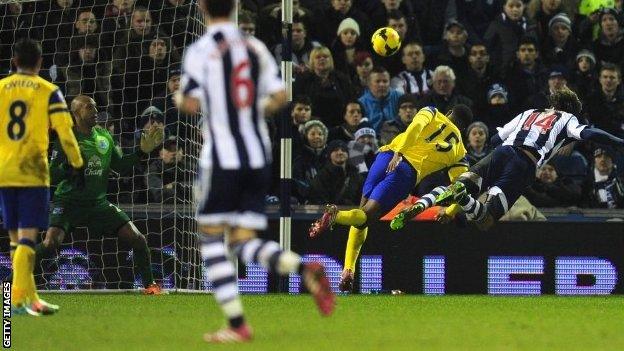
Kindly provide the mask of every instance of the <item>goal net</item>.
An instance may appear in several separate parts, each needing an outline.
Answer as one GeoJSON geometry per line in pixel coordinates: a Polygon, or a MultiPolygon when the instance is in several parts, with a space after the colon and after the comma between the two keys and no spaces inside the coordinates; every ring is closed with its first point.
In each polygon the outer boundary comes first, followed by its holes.
{"type": "MultiPolygon", "coordinates": [[[[0,77],[9,74],[12,45],[18,38],[29,37],[42,42],[43,60],[41,75],[59,86],[69,102],[77,95],[87,95],[96,101],[98,108],[98,124],[109,129],[124,154],[133,153],[138,146],[141,130],[154,123],[164,123],[167,136],[162,150],[157,149],[130,172],[110,174],[108,200],[127,213],[139,230],[146,236],[151,252],[152,271],[157,282],[167,289],[186,290],[210,290],[210,285],[204,277],[194,215],[195,206],[192,195],[192,184],[197,172],[197,158],[201,141],[198,117],[181,115],[172,103],[172,95],[179,85],[180,66],[183,50],[203,33],[203,21],[194,0],[81,0],[24,1],[0,1],[0,77]]],[[[135,289],[143,286],[134,266],[133,253],[129,244],[119,240],[115,233],[97,233],[80,227],[65,237],[57,256],[43,258],[36,268],[36,280],[39,289],[58,290],[135,289]]],[[[0,258],[0,277],[4,278],[11,272],[7,235],[2,235],[0,258]]],[[[99,159],[85,160],[87,171],[98,171],[99,159]]]]}

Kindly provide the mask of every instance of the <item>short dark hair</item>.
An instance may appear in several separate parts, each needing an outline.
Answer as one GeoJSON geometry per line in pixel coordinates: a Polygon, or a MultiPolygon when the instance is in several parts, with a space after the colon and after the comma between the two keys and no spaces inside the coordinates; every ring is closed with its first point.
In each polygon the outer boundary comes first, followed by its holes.
{"type": "Polygon", "coordinates": [[[40,43],[36,41],[29,38],[24,38],[17,41],[14,45],[13,49],[14,57],[17,62],[18,68],[35,69],[42,55],[42,51],[40,43]]]}
{"type": "Polygon", "coordinates": [[[611,71],[615,71],[618,75],[618,77],[622,78],[621,71],[621,70],[619,66],[615,64],[608,62],[604,62],[601,67],[599,73],[599,74],[603,73],[601,72],[606,70],[611,71]]]}
{"type": "Polygon", "coordinates": [[[233,0],[203,0],[207,14],[212,17],[228,17],[232,11],[234,7],[235,1],[233,0]]]}
{"type": "Polygon", "coordinates": [[[522,37],[521,37],[518,43],[517,50],[519,50],[520,46],[525,45],[532,45],[537,49],[538,47],[537,42],[533,37],[529,36],[524,36],[522,37]]]}
{"type": "Polygon", "coordinates": [[[575,92],[566,87],[553,93],[549,97],[549,101],[552,107],[556,110],[567,112],[575,115],[579,114],[582,108],[582,104],[575,92]]]}
{"type": "Polygon", "coordinates": [[[471,108],[464,104],[456,104],[452,109],[452,120],[461,131],[471,124],[473,120],[473,114],[471,108]]]}
{"type": "Polygon", "coordinates": [[[395,9],[396,10],[391,10],[387,15],[387,19],[388,21],[391,19],[395,20],[399,20],[406,17],[405,15],[401,10],[395,9]]]}
{"type": "Polygon", "coordinates": [[[362,103],[357,99],[353,98],[354,99],[350,99],[344,104],[343,109],[343,115],[346,114],[348,105],[352,104],[356,104],[360,106],[361,113],[364,115],[365,109],[362,103]]]}
{"type": "Polygon", "coordinates": [[[312,105],[312,102],[309,96],[305,95],[298,95],[293,99],[292,104],[294,108],[294,105],[299,104],[310,106],[312,105]]]}
{"type": "Polygon", "coordinates": [[[252,12],[244,10],[241,10],[238,15],[238,23],[251,23],[256,24],[256,16],[252,12]]]}
{"type": "Polygon", "coordinates": [[[374,73],[387,73],[389,74],[388,70],[383,66],[377,65],[378,66],[374,66],[369,75],[369,76],[373,74],[374,73]]]}

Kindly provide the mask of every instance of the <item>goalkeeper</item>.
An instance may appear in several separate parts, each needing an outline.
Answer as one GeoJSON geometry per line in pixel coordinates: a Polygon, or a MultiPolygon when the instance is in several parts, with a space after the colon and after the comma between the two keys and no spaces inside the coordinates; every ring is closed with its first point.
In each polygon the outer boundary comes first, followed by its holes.
{"type": "Polygon", "coordinates": [[[58,145],[54,146],[50,168],[52,182],[57,185],[51,206],[50,225],[43,242],[36,247],[36,254],[38,259],[55,254],[66,233],[70,233],[76,226],[86,226],[91,234],[117,233],[118,237],[131,245],[135,264],[135,271],[141,275],[145,294],[162,294],[161,289],[154,281],[151,269],[151,259],[146,239],[122,210],[106,200],[106,192],[109,174],[111,170],[122,173],[130,170],[139,163],[140,159],[151,152],[162,143],[164,136],[162,126],[154,125],[142,135],[139,149],[135,154],[121,155],[108,131],[96,125],[96,103],[92,98],[82,95],[74,98],[71,104],[71,112],[74,117],[76,125],[74,129],[86,167],[79,174],[73,173],[58,145]]]}

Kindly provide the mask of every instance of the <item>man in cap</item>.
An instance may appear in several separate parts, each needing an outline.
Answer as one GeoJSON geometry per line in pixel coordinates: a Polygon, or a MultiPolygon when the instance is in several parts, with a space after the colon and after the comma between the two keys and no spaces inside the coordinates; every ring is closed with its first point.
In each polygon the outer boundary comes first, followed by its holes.
{"type": "Polygon", "coordinates": [[[556,65],[549,69],[547,86],[540,91],[530,96],[525,107],[528,108],[542,109],[550,107],[548,98],[550,95],[567,87],[567,77],[568,71],[565,66],[556,65]]]}
{"type": "Polygon", "coordinates": [[[586,180],[583,185],[583,205],[592,208],[624,208],[624,182],[621,177],[617,177],[617,170],[613,161],[615,153],[610,147],[599,147],[594,150],[593,165],[589,172],[586,180]]]}
{"type": "Polygon", "coordinates": [[[555,64],[571,67],[574,62],[576,54],[579,49],[577,39],[572,35],[572,23],[569,17],[564,13],[560,13],[552,17],[552,18],[549,22],[548,29],[549,27],[548,36],[543,40],[542,49],[542,58],[545,64],[548,66],[555,64]]]}

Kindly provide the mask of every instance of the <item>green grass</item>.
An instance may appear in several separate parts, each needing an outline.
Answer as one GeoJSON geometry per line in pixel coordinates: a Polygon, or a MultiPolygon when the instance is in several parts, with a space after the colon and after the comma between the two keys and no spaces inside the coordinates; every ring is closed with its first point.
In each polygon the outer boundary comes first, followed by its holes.
{"type": "Polygon", "coordinates": [[[247,317],[256,332],[254,342],[248,345],[213,346],[204,344],[201,335],[223,325],[223,319],[211,295],[175,295],[161,296],[119,295],[54,295],[44,296],[50,302],[61,304],[62,310],[58,315],[38,318],[17,316],[12,319],[13,349],[30,351],[43,350],[247,350],[474,350],[624,350],[624,297],[560,297],[550,296],[533,298],[473,296],[340,296],[335,314],[329,318],[320,318],[309,296],[268,295],[243,297],[247,317]]]}

